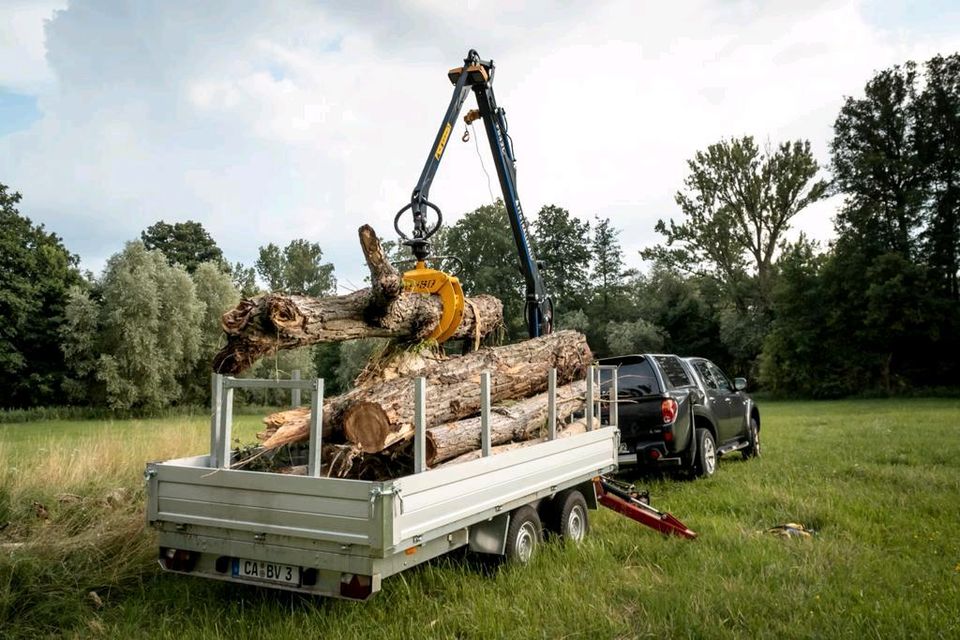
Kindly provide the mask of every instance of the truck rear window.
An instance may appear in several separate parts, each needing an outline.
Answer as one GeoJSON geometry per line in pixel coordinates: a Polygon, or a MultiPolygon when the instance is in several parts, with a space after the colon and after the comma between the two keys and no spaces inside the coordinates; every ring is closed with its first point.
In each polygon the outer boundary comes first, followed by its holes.
{"type": "Polygon", "coordinates": [[[679,358],[667,356],[658,356],[656,359],[660,366],[667,380],[667,384],[672,388],[684,387],[692,384],[679,358]]]}
{"type": "MultiPolygon", "coordinates": [[[[639,397],[661,393],[656,376],[649,361],[645,359],[640,361],[621,365],[618,369],[618,395],[622,398],[639,397]]],[[[608,378],[609,373],[603,372],[608,378]]]]}

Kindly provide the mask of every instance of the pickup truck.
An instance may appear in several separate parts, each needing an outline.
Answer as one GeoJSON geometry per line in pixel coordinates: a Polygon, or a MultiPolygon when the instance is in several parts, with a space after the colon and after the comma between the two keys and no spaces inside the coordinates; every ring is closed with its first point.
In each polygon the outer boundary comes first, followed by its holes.
{"type": "MultiPolygon", "coordinates": [[[[748,458],[760,455],[760,412],[753,400],[745,393],[746,380],[738,377],[732,382],[714,363],[702,358],[683,358],[670,354],[636,354],[602,359],[599,364],[617,367],[617,401],[621,439],[618,463],[621,468],[669,467],[699,476],[712,476],[716,470],[718,457],[736,451],[748,458]]],[[[606,378],[601,380],[601,387],[610,383],[611,369],[605,369],[606,378]]]]}

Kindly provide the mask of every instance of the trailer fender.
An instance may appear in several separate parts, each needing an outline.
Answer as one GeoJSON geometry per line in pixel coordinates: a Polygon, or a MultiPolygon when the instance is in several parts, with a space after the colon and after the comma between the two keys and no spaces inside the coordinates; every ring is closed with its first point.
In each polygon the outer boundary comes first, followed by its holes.
{"type": "Polygon", "coordinates": [[[504,555],[507,538],[507,532],[510,521],[510,513],[503,513],[485,521],[472,525],[469,529],[469,549],[474,552],[504,555]]]}

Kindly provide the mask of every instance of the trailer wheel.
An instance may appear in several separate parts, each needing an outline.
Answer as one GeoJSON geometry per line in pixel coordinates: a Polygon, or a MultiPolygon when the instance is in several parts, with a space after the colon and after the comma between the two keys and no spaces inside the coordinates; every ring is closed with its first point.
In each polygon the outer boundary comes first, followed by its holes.
{"type": "Polygon", "coordinates": [[[695,470],[695,475],[699,477],[710,477],[715,473],[717,464],[716,446],[713,436],[709,430],[701,428],[696,430],[697,440],[697,448],[695,470]]]}
{"type": "Polygon", "coordinates": [[[576,543],[580,543],[589,531],[588,511],[586,501],[582,493],[576,489],[568,489],[554,497],[548,525],[549,532],[559,535],[563,539],[576,543]]]}
{"type": "Polygon", "coordinates": [[[543,536],[541,520],[536,510],[529,505],[525,505],[515,510],[511,515],[511,520],[508,529],[504,555],[508,562],[519,564],[527,564],[536,552],[542,540],[543,536]]]}

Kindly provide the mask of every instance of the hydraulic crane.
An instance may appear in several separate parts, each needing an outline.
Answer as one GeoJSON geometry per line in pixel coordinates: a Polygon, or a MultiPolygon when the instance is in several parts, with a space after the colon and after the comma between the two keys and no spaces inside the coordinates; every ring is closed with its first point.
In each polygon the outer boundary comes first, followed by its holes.
{"type": "MultiPolygon", "coordinates": [[[[441,343],[453,334],[463,314],[464,298],[459,280],[454,276],[427,266],[427,261],[440,259],[430,255],[430,238],[440,229],[443,218],[440,208],[428,199],[429,191],[455,123],[470,92],[476,95],[478,109],[469,110],[463,119],[467,125],[482,118],[493,156],[511,229],[518,251],[526,288],[525,317],[531,339],[551,333],[553,328],[553,304],[540,273],[540,265],[528,240],[526,226],[516,184],[516,161],[504,109],[497,106],[492,86],[495,70],[493,60],[481,60],[476,51],[470,49],[462,66],[449,70],[448,77],[455,86],[453,95],[409,203],[397,212],[394,222],[395,230],[415,256],[416,266],[403,274],[405,290],[439,296],[443,304],[441,322],[430,337],[441,343]],[[407,210],[412,212],[414,223],[411,237],[400,229],[400,220],[407,210]],[[431,224],[427,219],[431,209],[437,220],[431,224]]],[[[649,495],[636,492],[633,487],[599,475],[594,481],[597,499],[600,504],[662,533],[695,539],[696,534],[673,516],[649,506],[649,495]]]]}
{"type": "Polygon", "coordinates": [[[476,96],[478,108],[469,111],[464,117],[466,125],[482,118],[493,157],[511,229],[518,251],[526,288],[525,315],[530,338],[551,333],[553,328],[553,304],[540,273],[540,266],[530,244],[516,182],[516,161],[504,109],[497,105],[492,85],[495,69],[493,60],[481,60],[476,51],[471,49],[464,60],[463,66],[448,71],[449,80],[455,85],[453,95],[409,203],[396,214],[394,224],[397,233],[411,249],[416,261],[415,268],[404,273],[404,285],[407,290],[438,295],[443,303],[443,318],[431,337],[441,343],[454,332],[462,317],[464,297],[457,277],[426,266],[430,259],[430,239],[441,226],[443,217],[440,208],[428,199],[429,191],[456,121],[470,92],[476,96]],[[400,219],[407,210],[412,212],[414,225],[411,237],[400,229],[400,219]],[[431,209],[437,220],[431,224],[428,220],[431,209]]]}

